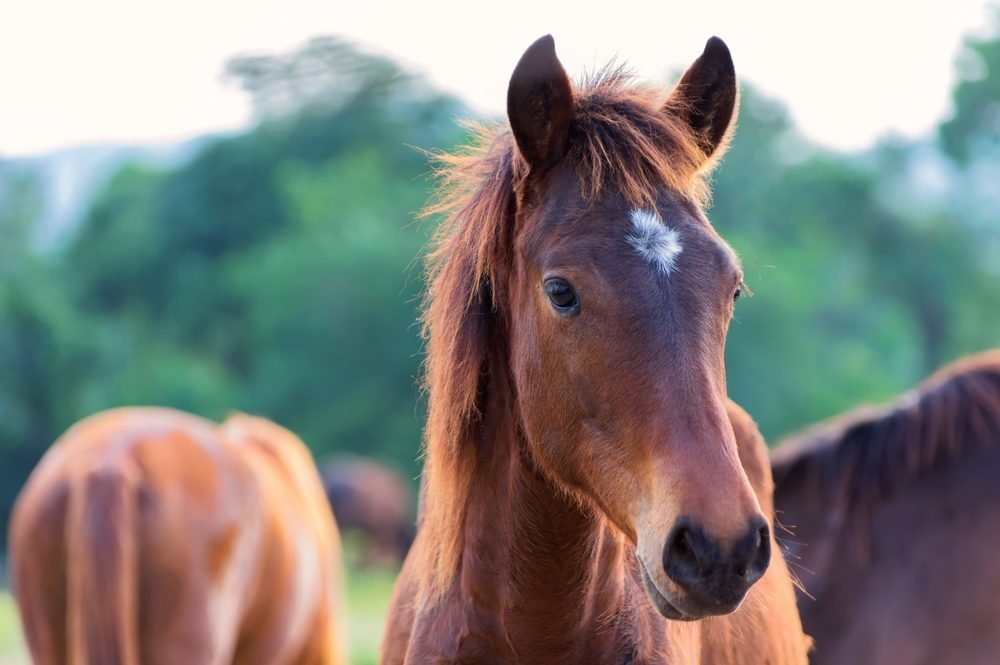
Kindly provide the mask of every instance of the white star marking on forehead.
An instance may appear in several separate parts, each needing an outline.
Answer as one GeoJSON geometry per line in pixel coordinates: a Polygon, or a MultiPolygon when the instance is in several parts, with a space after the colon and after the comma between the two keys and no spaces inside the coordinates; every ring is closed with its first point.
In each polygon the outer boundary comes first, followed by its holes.
{"type": "Polygon", "coordinates": [[[645,259],[654,265],[661,274],[668,275],[676,268],[676,260],[682,249],[677,231],[667,226],[656,212],[651,210],[634,209],[629,214],[632,225],[632,232],[627,235],[626,239],[633,248],[645,259]]]}

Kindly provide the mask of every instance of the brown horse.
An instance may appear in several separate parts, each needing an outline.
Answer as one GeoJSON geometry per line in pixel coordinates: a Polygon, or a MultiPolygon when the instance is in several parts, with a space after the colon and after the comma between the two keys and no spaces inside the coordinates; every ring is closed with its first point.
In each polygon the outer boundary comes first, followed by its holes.
{"type": "Polygon", "coordinates": [[[806,593],[798,598],[804,624],[817,643],[812,662],[824,665],[978,665],[1000,663],[1000,466],[1000,351],[993,351],[946,366],[917,389],[884,408],[854,411],[785,442],[773,454],[778,517],[795,535],[787,544],[792,562],[798,560],[806,593]]]}
{"type": "Polygon", "coordinates": [[[429,401],[423,503],[417,537],[397,584],[383,647],[383,663],[805,663],[807,646],[795,608],[792,584],[770,532],[771,488],[764,445],[750,419],[727,400],[723,356],[725,337],[743,279],[737,259],[704,217],[705,174],[726,143],[736,106],[737,86],[729,50],[714,37],[669,97],[633,83],[620,70],[608,70],[578,87],[571,85],[548,36],[528,48],[513,73],[508,92],[509,129],[484,130],[481,147],[443,158],[443,199],[432,211],[447,214],[431,256],[425,320],[429,401]]]}
{"type": "Polygon", "coordinates": [[[358,531],[363,537],[363,564],[370,565],[381,563],[398,566],[406,556],[415,534],[415,526],[410,487],[401,475],[378,462],[360,457],[337,458],[321,465],[320,472],[326,493],[341,532],[358,531]]]}
{"type": "Polygon", "coordinates": [[[220,426],[186,413],[156,408],[125,408],[100,413],[76,424],[49,450],[30,478],[13,510],[10,534],[11,578],[34,665],[325,665],[342,662],[335,623],[339,609],[337,570],[339,539],[307,447],[290,432],[266,420],[237,414],[220,426]]]}

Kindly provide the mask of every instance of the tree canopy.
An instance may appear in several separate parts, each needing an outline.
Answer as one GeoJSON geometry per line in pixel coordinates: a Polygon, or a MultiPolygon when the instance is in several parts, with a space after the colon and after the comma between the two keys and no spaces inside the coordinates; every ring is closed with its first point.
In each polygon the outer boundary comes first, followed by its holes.
{"type": "MultiPolygon", "coordinates": [[[[29,174],[0,165],[0,367],[0,512],[5,512],[41,452],[72,422],[94,411],[124,404],[162,404],[220,419],[235,408],[271,417],[299,433],[319,455],[348,450],[381,458],[415,477],[423,413],[417,382],[421,350],[416,320],[422,276],[419,257],[430,228],[412,221],[431,190],[424,148],[447,149],[462,141],[464,106],[385,58],[365,53],[339,38],[321,38],[290,54],[238,57],[225,74],[251,96],[260,121],[251,132],[210,140],[192,159],[168,169],[128,164],[112,175],[93,201],[84,220],[57,250],[41,252],[31,240],[43,196],[29,174]]],[[[726,356],[730,393],[757,418],[769,439],[867,400],[887,399],[952,357],[1000,343],[1000,263],[993,215],[970,173],[1000,163],[997,137],[1000,84],[1000,38],[969,40],[968,49],[983,61],[955,89],[955,115],[940,127],[941,143],[888,141],[860,155],[823,151],[800,138],[783,107],[745,86],[739,132],[717,175],[711,219],[742,256],[754,297],[739,303],[726,356]],[[940,183],[930,200],[920,174],[929,169],[940,183]]]]}

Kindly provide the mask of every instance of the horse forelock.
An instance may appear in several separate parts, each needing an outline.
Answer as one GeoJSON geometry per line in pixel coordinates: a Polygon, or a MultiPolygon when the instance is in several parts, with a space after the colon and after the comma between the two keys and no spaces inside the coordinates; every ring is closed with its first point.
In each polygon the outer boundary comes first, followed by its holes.
{"type": "Polygon", "coordinates": [[[778,495],[783,487],[806,482],[839,503],[832,510],[843,516],[843,525],[855,539],[866,539],[868,521],[876,507],[913,483],[942,469],[972,451],[1000,446],[1000,349],[965,358],[944,367],[912,391],[881,408],[862,407],[787,439],[778,446],[773,456],[773,470],[778,495]]]}
{"type": "MultiPolygon", "coordinates": [[[[418,569],[429,572],[431,597],[440,595],[451,581],[460,555],[460,536],[474,461],[474,437],[484,394],[487,354],[503,341],[499,331],[508,311],[505,278],[510,265],[518,198],[529,179],[529,170],[507,125],[470,125],[473,140],[453,152],[433,155],[438,183],[435,196],[421,216],[442,218],[426,255],[426,292],[423,304],[422,331],[426,349],[422,386],[428,396],[428,414],[424,444],[427,489],[420,529],[435,543],[418,569]]],[[[613,194],[632,206],[654,207],[664,188],[701,206],[708,202],[707,172],[722,151],[718,149],[709,161],[692,129],[662,101],[662,90],[634,83],[632,76],[620,67],[608,66],[575,86],[573,114],[565,160],[577,173],[580,197],[594,203],[604,194],[613,194]]]]}

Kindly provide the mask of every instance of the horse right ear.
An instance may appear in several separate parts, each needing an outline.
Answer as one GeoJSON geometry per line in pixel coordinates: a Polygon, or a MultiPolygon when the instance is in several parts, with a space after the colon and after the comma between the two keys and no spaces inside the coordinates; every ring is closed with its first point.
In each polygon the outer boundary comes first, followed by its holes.
{"type": "Polygon", "coordinates": [[[509,84],[507,98],[507,109],[510,125],[520,153],[533,171],[541,172],[555,165],[565,154],[573,111],[573,99],[570,81],[555,52],[554,39],[547,34],[532,44],[522,56],[513,73],[509,84]]]}
{"type": "Polygon", "coordinates": [[[693,130],[705,155],[706,159],[719,156],[724,152],[729,134],[734,124],[737,107],[738,89],[735,71],[730,51],[724,42],[717,37],[712,37],[707,42],[703,53],[684,74],[664,105],[665,110],[678,116],[693,130]]]}

